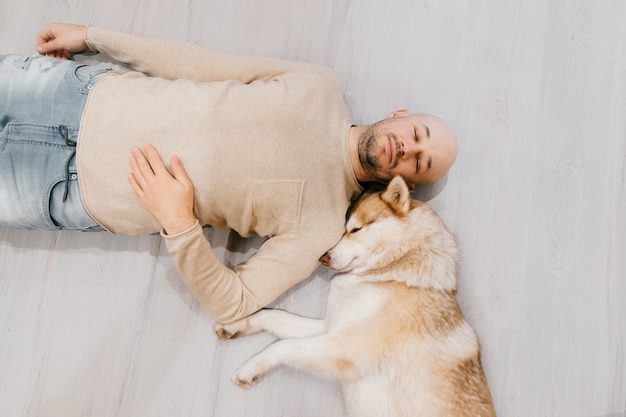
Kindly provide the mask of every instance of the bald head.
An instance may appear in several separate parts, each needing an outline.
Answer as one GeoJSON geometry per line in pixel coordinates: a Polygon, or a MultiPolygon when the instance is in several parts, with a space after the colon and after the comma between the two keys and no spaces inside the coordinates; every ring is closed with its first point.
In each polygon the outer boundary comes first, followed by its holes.
{"type": "Polygon", "coordinates": [[[359,168],[361,169],[361,178],[359,178],[359,170],[355,170],[360,181],[368,181],[387,182],[396,175],[400,175],[410,184],[421,184],[436,181],[445,175],[456,159],[458,152],[458,145],[456,137],[453,131],[443,120],[436,116],[422,113],[416,114],[409,114],[405,109],[387,114],[387,118],[369,126],[364,126],[359,132],[357,143],[359,168]]]}

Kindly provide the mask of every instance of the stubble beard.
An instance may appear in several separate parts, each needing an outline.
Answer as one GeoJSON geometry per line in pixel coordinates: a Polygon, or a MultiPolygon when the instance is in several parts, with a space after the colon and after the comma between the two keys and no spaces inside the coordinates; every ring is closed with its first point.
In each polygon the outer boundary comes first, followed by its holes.
{"type": "Polygon", "coordinates": [[[376,129],[377,123],[368,128],[361,136],[358,143],[358,154],[361,165],[366,174],[372,181],[385,183],[388,180],[381,175],[381,169],[377,164],[380,154],[377,155],[377,138],[376,129]]]}

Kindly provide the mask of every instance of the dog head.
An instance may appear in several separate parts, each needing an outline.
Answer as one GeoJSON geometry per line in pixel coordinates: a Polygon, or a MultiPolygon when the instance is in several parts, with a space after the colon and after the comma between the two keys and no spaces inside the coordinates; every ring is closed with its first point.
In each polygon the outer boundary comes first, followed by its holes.
{"type": "Polygon", "coordinates": [[[319,260],[326,266],[340,272],[348,272],[373,280],[396,280],[414,286],[430,287],[445,290],[456,290],[456,272],[457,250],[456,242],[437,215],[425,204],[411,198],[408,187],[401,177],[395,177],[383,191],[365,194],[353,205],[348,214],[345,233],[339,242],[319,260]]]}

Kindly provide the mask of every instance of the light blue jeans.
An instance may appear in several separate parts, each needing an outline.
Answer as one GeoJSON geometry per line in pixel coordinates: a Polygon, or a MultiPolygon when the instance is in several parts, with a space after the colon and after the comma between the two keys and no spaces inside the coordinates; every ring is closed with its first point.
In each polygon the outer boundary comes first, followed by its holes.
{"type": "Polygon", "coordinates": [[[75,152],[79,126],[88,93],[99,77],[108,70],[72,61],[64,61],[41,56],[26,57],[14,55],[0,56],[0,225],[16,228],[41,229],[103,230],[87,213],[81,200],[75,159],[75,152]]]}

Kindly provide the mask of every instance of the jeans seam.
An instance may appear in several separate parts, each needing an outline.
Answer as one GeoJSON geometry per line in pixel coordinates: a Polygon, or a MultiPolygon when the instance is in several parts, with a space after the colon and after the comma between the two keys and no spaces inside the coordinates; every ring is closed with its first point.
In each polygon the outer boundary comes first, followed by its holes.
{"type": "Polygon", "coordinates": [[[41,207],[45,218],[48,225],[55,229],[60,230],[63,228],[54,221],[50,213],[50,201],[52,197],[52,191],[56,185],[60,184],[65,178],[64,176],[59,176],[52,179],[46,186],[43,196],[42,203],[41,207]]]}
{"type": "MultiPolygon", "coordinates": [[[[50,141],[40,141],[25,139],[12,139],[9,137],[12,129],[20,127],[33,127],[47,130],[51,133],[58,129],[59,126],[44,124],[13,122],[9,122],[6,126],[1,136],[4,143],[39,145],[47,147],[68,150],[74,149],[75,148],[64,143],[54,143],[50,141]]],[[[74,127],[68,127],[68,131],[73,133],[78,134],[78,129],[74,127]]]]}

